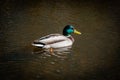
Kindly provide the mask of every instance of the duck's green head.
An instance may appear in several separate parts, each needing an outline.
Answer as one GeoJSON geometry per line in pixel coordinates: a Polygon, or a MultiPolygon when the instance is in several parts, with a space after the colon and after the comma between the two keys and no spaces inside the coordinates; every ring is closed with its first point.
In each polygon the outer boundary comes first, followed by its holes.
{"type": "Polygon", "coordinates": [[[68,36],[72,34],[72,33],[81,34],[81,32],[77,31],[72,25],[68,25],[64,27],[66,28],[63,29],[63,34],[64,36],[68,36]]]}

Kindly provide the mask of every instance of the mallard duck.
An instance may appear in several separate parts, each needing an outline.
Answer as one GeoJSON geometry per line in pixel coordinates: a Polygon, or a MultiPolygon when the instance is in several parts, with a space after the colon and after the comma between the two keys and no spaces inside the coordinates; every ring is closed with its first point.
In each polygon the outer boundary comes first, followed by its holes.
{"type": "Polygon", "coordinates": [[[34,46],[47,49],[52,48],[62,48],[72,46],[72,45],[74,41],[74,38],[70,35],[73,33],[80,34],[82,33],[78,31],[71,25],[66,25],[64,29],[63,30],[63,35],[61,34],[51,34],[40,38],[36,40],[33,40],[35,41],[31,44],[34,46]]]}

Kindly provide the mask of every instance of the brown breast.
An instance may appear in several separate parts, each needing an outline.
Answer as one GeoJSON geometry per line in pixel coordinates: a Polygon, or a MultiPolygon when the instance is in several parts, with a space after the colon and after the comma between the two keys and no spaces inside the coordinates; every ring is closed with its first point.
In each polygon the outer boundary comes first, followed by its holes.
{"type": "Polygon", "coordinates": [[[73,42],[74,42],[74,38],[71,36],[67,37],[73,42]]]}

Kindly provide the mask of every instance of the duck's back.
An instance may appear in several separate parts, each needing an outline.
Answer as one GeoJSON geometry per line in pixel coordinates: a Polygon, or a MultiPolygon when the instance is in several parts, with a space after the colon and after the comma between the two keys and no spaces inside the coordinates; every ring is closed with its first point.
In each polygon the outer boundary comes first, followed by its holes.
{"type": "Polygon", "coordinates": [[[33,45],[36,46],[40,47],[44,47],[49,48],[50,47],[57,48],[67,46],[72,45],[72,43],[70,39],[63,35],[59,34],[51,34],[46,36],[45,36],[38,39],[34,41],[33,45]]]}

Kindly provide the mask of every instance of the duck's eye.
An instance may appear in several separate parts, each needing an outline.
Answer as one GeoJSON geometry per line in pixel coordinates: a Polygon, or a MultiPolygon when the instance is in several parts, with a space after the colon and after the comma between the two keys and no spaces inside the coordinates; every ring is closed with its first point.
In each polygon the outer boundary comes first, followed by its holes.
{"type": "Polygon", "coordinates": [[[73,29],[75,28],[70,28],[73,29]]]}

